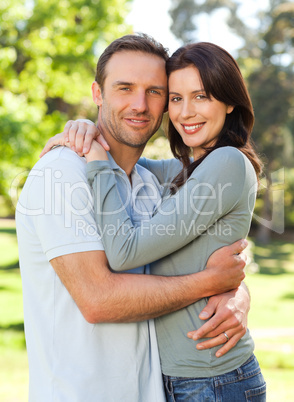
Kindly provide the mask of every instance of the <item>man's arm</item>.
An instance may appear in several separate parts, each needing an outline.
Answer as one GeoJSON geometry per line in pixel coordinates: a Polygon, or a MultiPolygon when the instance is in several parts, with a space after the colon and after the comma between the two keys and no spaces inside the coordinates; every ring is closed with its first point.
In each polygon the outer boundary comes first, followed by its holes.
{"type": "Polygon", "coordinates": [[[214,266],[208,261],[206,269],[198,273],[182,276],[170,277],[110,272],[105,253],[101,251],[84,252],[66,255],[55,258],[50,261],[57,274],[73,298],[84,317],[89,323],[108,322],[133,322],[160,316],[175,311],[193,303],[201,298],[224,292],[239,286],[244,277],[243,269],[246,263],[235,253],[240,253],[246,246],[246,242],[242,240],[218,250],[210,257],[213,262],[214,266]],[[217,266],[214,261],[218,261],[217,266]]]}

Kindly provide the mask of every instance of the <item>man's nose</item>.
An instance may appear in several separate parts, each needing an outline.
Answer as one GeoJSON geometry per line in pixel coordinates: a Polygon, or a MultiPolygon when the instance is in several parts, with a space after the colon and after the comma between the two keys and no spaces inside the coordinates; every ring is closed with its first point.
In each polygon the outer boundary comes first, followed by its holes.
{"type": "Polygon", "coordinates": [[[135,112],[141,113],[146,112],[148,109],[147,95],[146,95],[145,91],[143,92],[139,92],[134,95],[131,106],[132,110],[137,111],[135,112]]]}

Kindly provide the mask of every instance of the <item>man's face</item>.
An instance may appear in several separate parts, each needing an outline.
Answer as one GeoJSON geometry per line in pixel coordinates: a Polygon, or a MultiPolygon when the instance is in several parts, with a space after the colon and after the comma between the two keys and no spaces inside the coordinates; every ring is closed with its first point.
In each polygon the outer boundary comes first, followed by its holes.
{"type": "Polygon", "coordinates": [[[115,142],[137,148],[143,147],[157,130],[160,126],[165,109],[167,97],[167,79],[165,69],[165,61],[158,56],[146,53],[134,51],[121,51],[113,55],[108,62],[106,66],[106,77],[102,94],[97,82],[93,84],[93,98],[95,102],[99,107],[98,124],[101,131],[105,137],[113,146],[115,142]]]}

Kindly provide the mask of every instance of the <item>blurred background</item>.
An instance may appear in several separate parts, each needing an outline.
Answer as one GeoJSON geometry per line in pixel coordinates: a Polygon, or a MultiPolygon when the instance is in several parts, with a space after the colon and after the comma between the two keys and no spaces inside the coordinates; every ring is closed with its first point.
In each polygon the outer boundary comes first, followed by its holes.
{"type": "MultiPolygon", "coordinates": [[[[268,401],[293,401],[294,355],[294,163],[293,155],[294,139],[294,2],[277,0],[77,0],[1,0],[0,9],[0,238],[0,401],[27,401],[28,372],[23,325],[22,296],[14,218],[14,211],[19,193],[29,171],[37,161],[40,152],[49,137],[62,131],[67,119],[88,118],[95,121],[97,113],[90,91],[99,54],[114,39],[128,33],[145,32],[155,37],[173,52],[182,44],[198,41],[210,41],[222,46],[237,59],[247,83],[254,107],[256,119],[253,138],[265,167],[250,233],[249,261],[246,282],[251,292],[252,302],[249,324],[256,342],[256,352],[268,384],[268,401]]],[[[157,158],[169,157],[170,152],[162,127],[144,152],[146,156],[157,158]]]]}

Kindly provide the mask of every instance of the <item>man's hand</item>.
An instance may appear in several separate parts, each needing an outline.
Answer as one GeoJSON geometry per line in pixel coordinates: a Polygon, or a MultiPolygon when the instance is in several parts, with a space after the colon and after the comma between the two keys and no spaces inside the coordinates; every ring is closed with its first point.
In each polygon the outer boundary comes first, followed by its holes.
{"type": "Polygon", "coordinates": [[[220,345],[224,345],[217,351],[216,356],[220,357],[226,353],[237,344],[238,341],[245,335],[247,328],[247,318],[250,307],[250,298],[248,290],[245,284],[243,282],[239,288],[229,292],[211,297],[207,305],[202,311],[198,317],[204,320],[209,319],[202,327],[195,331],[191,331],[187,335],[190,339],[197,340],[203,338],[213,338],[197,344],[197,349],[200,350],[211,348],[220,345]],[[229,339],[223,334],[226,333],[229,339]]]}

